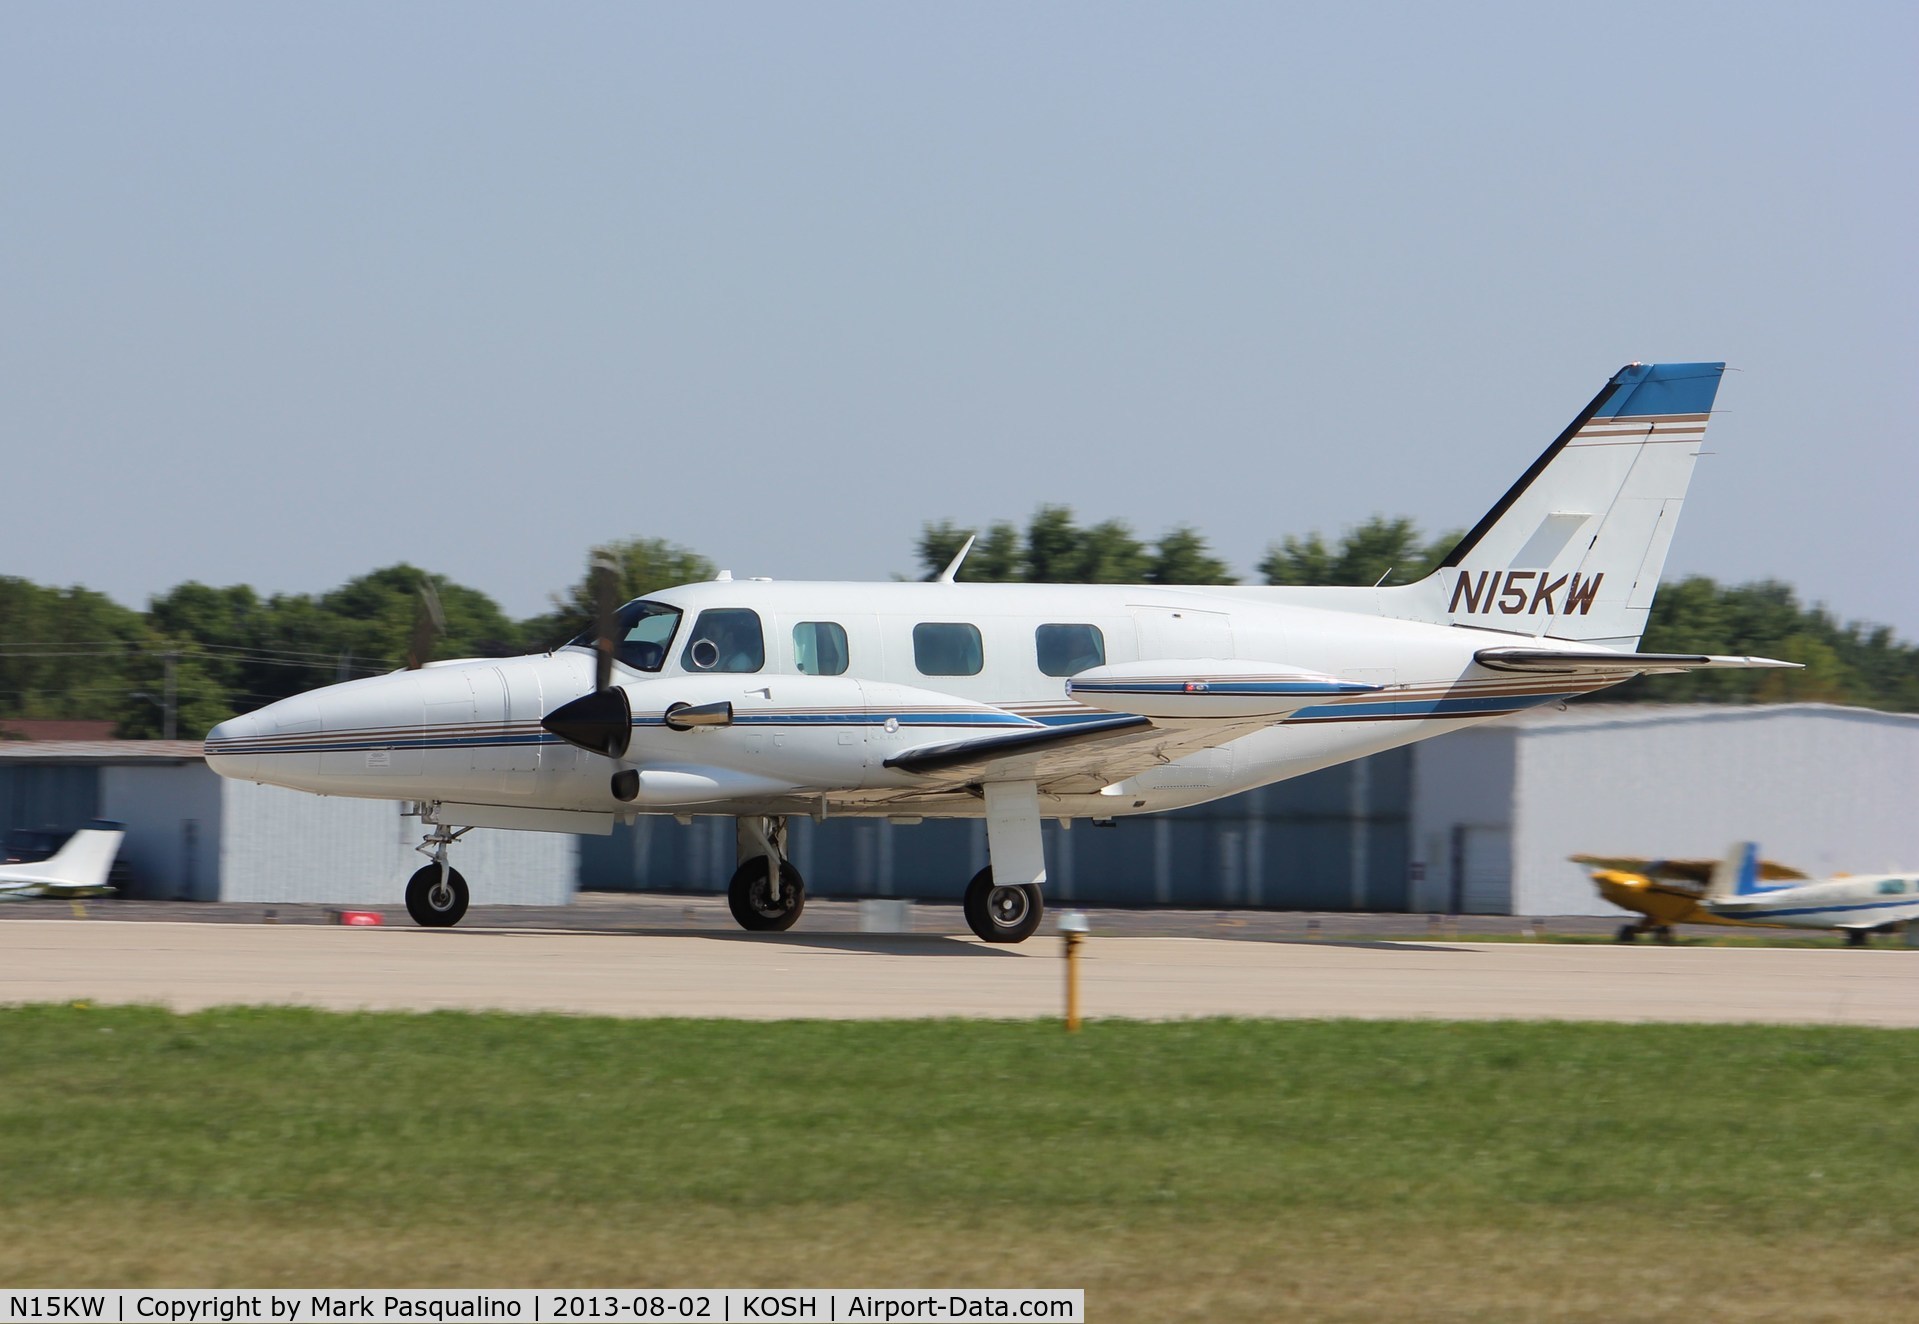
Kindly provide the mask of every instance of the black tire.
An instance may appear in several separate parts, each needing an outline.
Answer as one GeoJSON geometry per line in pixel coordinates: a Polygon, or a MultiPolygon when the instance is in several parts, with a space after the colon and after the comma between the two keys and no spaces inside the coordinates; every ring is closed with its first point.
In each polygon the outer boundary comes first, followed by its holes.
{"type": "Polygon", "coordinates": [[[1044,905],[1040,889],[1033,885],[994,886],[991,865],[975,875],[966,889],[963,908],[968,925],[979,938],[988,943],[1019,943],[1037,931],[1043,917],[1044,905]]]}
{"type": "Polygon", "coordinates": [[[416,871],[407,884],[405,896],[407,909],[416,924],[427,927],[447,927],[457,924],[467,911],[469,900],[469,889],[462,875],[457,870],[447,869],[445,878],[446,888],[441,888],[441,870],[438,864],[429,864],[416,871]]]}
{"type": "Polygon", "coordinates": [[[1671,926],[1662,925],[1654,928],[1653,935],[1658,942],[1668,945],[1675,945],[1677,940],[1675,932],[1671,926]]]}
{"type": "Polygon", "coordinates": [[[1638,935],[1638,927],[1634,924],[1629,923],[1621,926],[1616,935],[1616,942],[1631,943],[1635,941],[1638,935]]]}
{"type": "Polygon", "coordinates": [[[754,932],[777,932],[791,928],[804,911],[805,891],[802,877],[790,863],[781,862],[779,897],[772,897],[767,886],[769,872],[766,856],[756,856],[742,864],[731,878],[728,887],[729,907],[737,923],[744,929],[754,932]]]}
{"type": "Polygon", "coordinates": [[[1869,931],[1861,929],[1845,929],[1846,939],[1846,945],[1850,947],[1863,947],[1869,945],[1869,931]]]}

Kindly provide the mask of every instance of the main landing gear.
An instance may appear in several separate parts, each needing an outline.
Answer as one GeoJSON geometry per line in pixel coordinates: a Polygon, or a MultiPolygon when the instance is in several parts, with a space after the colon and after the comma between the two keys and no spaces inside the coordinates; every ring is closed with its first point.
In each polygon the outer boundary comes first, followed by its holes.
{"type": "Polygon", "coordinates": [[[786,860],[786,819],[782,817],[743,817],[736,820],[736,852],[739,864],[728,885],[728,905],[738,925],[751,932],[772,932],[788,930],[799,919],[805,904],[805,885],[799,871],[786,860]]]}
{"type": "Polygon", "coordinates": [[[470,892],[463,876],[448,864],[447,847],[471,828],[450,829],[437,824],[416,851],[429,856],[433,862],[416,871],[407,884],[405,898],[408,912],[417,924],[428,927],[445,927],[457,924],[467,911],[470,892]]]}
{"type": "Polygon", "coordinates": [[[1649,919],[1639,923],[1629,923],[1621,926],[1616,935],[1615,941],[1623,943],[1633,943],[1640,934],[1649,934],[1661,943],[1672,944],[1677,940],[1671,925],[1657,924],[1649,919]]]}
{"type": "Polygon", "coordinates": [[[1044,912],[1042,886],[1046,878],[1037,789],[1033,782],[990,783],[981,788],[987,809],[988,848],[991,864],[974,876],[965,891],[963,907],[967,924],[986,943],[1004,944],[1021,942],[1037,931],[1044,912]]]}
{"type": "MultiPolygon", "coordinates": [[[[1044,913],[1043,888],[1045,872],[1037,788],[1033,782],[990,783],[981,788],[986,807],[989,853],[993,863],[975,875],[965,890],[963,908],[968,927],[986,943],[1007,944],[1022,942],[1038,930],[1044,913]]],[[[728,905],[737,924],[751,932],[778,932],[792,927],[805,908],[805,884],[798,870],[787,860],[786,818],[750,816],[736,819],[736,869],[728,885],[728,905]]]]}

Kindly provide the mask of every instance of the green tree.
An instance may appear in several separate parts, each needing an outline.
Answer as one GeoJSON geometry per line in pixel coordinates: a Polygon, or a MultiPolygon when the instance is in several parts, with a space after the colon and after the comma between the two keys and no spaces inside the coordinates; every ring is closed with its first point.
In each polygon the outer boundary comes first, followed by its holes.
{"type": "Polygon", "coordinates": [[[1344,533],[1337,548],[1331,548],[1317,531],[1303,538],[1289,535],[1270,547],[1258,567],[1267,584],[1371,586],[1379,583],[1408,584],[1428,575],[1458,540],[1456,533],[1424,542],[1413,520],[1375,516],[1344,533]]]}
{"type": "Polygon", "coordinates": [[[709,580],[717,574],[714,564],[704,556],[662,538],[635,538],[597,546],[588,553],[581,577],[563,593],[553,594],[553,610],[520,624],[520,637],[526,647],[537,650],[555,648],[591,625],[597,611],[593,586],[593,566],[602,557],[610,557],[619,571],[619,601],[623,603],[675,586],[709,580]]]}
{"type": "Polygon", "coordinates": [[[1226,563],[1212,556],[1203,537],[1189,526],[1179,526],[1165,533],[1157,542],[1145,571],[1145,582],[1163,585],[1220,585],[1237,583],[1226,563]]]}
{"type": "MultiPolygon", "coordinates": [[[[1025,558],[1019,530],[1010,522],[1001,521],[979,534],[957,577],[964,582],[1022,582],[1026,575],[1025,558]]],[[[925,524],[915,549],[923,572],[921,578],[929,581],[941,573],[972,534],[947,519],[934,524],[925,524]]]]}
{"type": "Polygon", "coordinates": [[[0,715],[33,718],[80,718],[117,717],[129,689],[128,661],[148,640],[148,630],[142,616],[96,592],[78,587],[61,589],[40,586],[19,578],[0,577],[0,715]]]}

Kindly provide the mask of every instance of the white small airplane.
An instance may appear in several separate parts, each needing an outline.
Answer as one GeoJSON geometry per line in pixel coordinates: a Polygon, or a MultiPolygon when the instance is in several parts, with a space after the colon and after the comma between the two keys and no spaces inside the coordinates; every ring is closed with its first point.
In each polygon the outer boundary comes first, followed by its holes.
{"type": "Polygon", "coordinates": [[[72,898],[112,894],[115,889],[106,883],[125,831],[118,824],[83,828],[74,833],[52,857],[40,861],[0,864],[0,897],[55,897],[72,898]]]}
{"type": "MultiPolygon", "coordinates": [[[[643,813],[735,817],[738,866],[728,886],[733,917],[747,930],[785,930],[801,915],[806,888],[784,850],[789,816],[984,817],[991,863],[965,889],[968,925],[987,942],[1019,942],[1036,930],[1042,913],[1042,818],[1103,820],[1196,804],[1656,672],[1792,665],[1758,658],[1636,653],[1724,366],[1720,363],[1630,365],[1616,374],[1427,579],[1397,587],[1197,587],[956,583],[964,549],[934,582],[780,583],[719,577],[618,606],[603,574],[598,623],[553,653],[517,659],[446,662],[323,688],[220,723],[206,738],[208,763],[224,775],[326,794],[403,800],[432,828],[418,850],[432,859],[406,885],[408,910],[421,925],[455,924],[470,894],[446,849],[472,827],[602,833],[643,813]]],[[[1497,396],[1470,382],[1436,407],[1497,414],[1497,396]]]]}
{"type": "Polygon", "coordinates": [[[1739,843],[1714,871],[1703,900],[1704,908],[1717,917],[1745,922],[1844,932],[1850,945],[1864,945],[1872,932],[1892,933],[1909,924],[1919,923],[1919,875],[1907,873],[1838,876],[1830,878],[1769,882],[1761,876],[1756,843],[1739,843]]]}

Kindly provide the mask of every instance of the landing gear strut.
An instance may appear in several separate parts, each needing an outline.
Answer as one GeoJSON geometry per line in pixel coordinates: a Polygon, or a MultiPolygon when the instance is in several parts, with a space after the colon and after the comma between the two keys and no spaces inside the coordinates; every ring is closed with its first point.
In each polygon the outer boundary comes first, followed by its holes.
{"type": "Polygon", "coordinates": [[[472,829],[464,827],[452,832],[444,825],[437,825],[416,850],[434,861],[416,871],[407,884],[405,898],[408,912],[417,924],[428,927],[447,927],[458,923],[469,906],[469,891],[465,878],[447,862],[447,846],[472,829]]]}
{"type": "Polygon", "coordinates": [[[785,859],[786,821],[784,817],[741,817],[736,822],[736,850],[740,862],[728,885],[728,905],[738,925],[751,932],[786,931],[799,919],[805,905],[805,889],[801,874],[785,859]],[[777,875],[777,886],[770,881],[777,875]]]}

